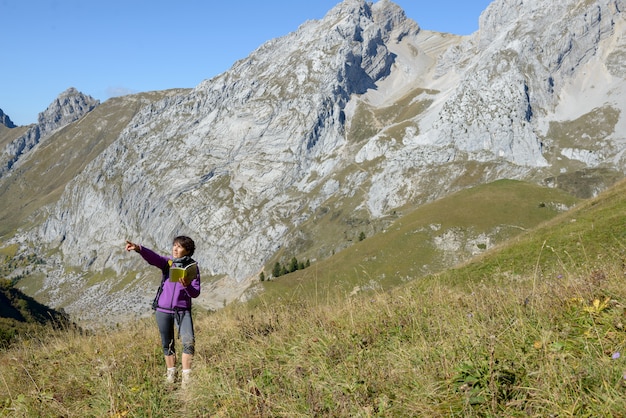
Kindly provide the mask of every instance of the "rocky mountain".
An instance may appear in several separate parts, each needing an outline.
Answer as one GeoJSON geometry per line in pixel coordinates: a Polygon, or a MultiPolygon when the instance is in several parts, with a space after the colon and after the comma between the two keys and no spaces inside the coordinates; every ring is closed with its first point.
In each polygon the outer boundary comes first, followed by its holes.
{"type": "MultiPolygon", "coordinates": [[[[280,257],[322,259],[346,247],[360,233],[377,234],[398,214],[459,190],[505,177],[565,188],[585,198],[595,194],[624,174],[626,44],[623,0],[576,1],[496,0],[481,14],[479,30],[470,37],[424,31],[391,1],[343,0],[321,20],[304,22],[294,33],[267,42],[227,71],[188,90],[120,98],[110,103],[60,101],[57,113],[77,117],[60,121],[44,112],[35,127],[51,134],[47,141],[70,153],[87,149],[67,180],[50,187],[54,198],[31,205],[25,216],[15,207],[0,214],[21,228],[3,230],[6,241],[47,256],[47,261],[24,286],[72,314],[94,319],[104,313],[144,312],[154,291],[155,274],[121,248],[126,237],[167,253],[174,234],[189,234],[196,239],[205,287],[201,303],[213,309],[240,297],[266,267],[280,257]],[[116,129],[102,128],[115,122],[116,129]]],[[[45,144],[26,140],[6,146],[1,156],[0,194],[27,189],[20,180],[44,167],[59,170],[53,161],[44,160],[45,144]]]]}
{"type": "Polygon", "coordinates": [[[10,117],[3,112],[1,108],[0,111],[0,125],[2,125],[8,128],[14,128],[16,127],[14,123],[11,121],[10,117]]]}
{"type": "Polygon", "coordinates": [[[38,115],[38,123],[31,126],[26,133],[16,138],[4,147],[0,156],[0,178],[12,168],[20,159],[23,155],[32,149],[42,141],[49,137],[57,130],[81,118],[99,104],[99,101],[80,93],[75,88],[70,88],[59,95],[55,101],[43,112],[38,115]]]}

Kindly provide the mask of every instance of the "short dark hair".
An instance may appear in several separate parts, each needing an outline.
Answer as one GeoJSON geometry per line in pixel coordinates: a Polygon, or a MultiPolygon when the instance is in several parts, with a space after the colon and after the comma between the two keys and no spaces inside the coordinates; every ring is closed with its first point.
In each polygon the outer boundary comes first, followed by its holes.
{"type": "Polygon", "coordinates": [[[193,240],[189,237],[180,235],[182,236],[178,236],[173,239],[173,244],[177,243],[183,247],[188,252],[187,256],[192,256],[195,251],[195,244],[193,240]]]}

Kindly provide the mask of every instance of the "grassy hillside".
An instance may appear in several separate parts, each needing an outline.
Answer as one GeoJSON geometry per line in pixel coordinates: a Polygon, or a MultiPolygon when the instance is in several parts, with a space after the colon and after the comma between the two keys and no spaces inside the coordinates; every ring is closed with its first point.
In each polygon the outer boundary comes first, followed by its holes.
{"type": "Polygon", "coordinates": [[[29,335],[33,333],[38,333],[45,332],[50,328],[56,328],[60,327],[67,328],[71,326],[69,318],[61,312],[49,308],[41,304],[32,298],[25,295],[18,289],[14,288],[10,280],[2,279],[0,282],[0,349],[8,347],[17,340],[19,335],[29,335]]]}
{"type": "Polygon", "coordinates": [[[578,200],[561,190],[545,188],[529,183],[510,180],[501,180],[459,192],[418,208],[394,222],[382,233],[365,239],[328,259],[313,264],[310,268],[261,284],[263,293],[270,298],[276,296],[284,298],[291,294],[296,294],[317,297],[324,292],[348,294],[369,289],[385,290],[415,278],[446,269],[555,217],[566,208],[573,207],[578,200]]]}
{"type": "Polygon", "coordinates": [[[0,125],[0,147],[3,148],[12,141],[24,134],[28,131],[29,126],[21,126],[13,128],[8,128],[4,125],[0,125]]]}
{"type": "MultiPolygon", "coordinates": [[[[118,417],[175,416],[258,417],[339,416],[384,417],[412,416],[457,417],[488,416],[527,417],[626,416],[626,331],[624,324],[626,293],[624,282],[626,185],[624,181],[607,192],[492,249],[465,265],[393,287],[350,293],[339,279],[337,292],[319,279],[333,272],[312,266],[307,271],[314,293],[303,292],[304,280],[288,290],[288,276],[265,285],[286,287],[281,295],[266,291],[254,304],[233,305],[214,313],[196,312],[197,350],[194,366],[194,386],[186,392],[164,386],[164,368],[155,325],[151,319],[85,336],[69,330],[49,337],[24,339],[18,347],[0,353],[1,378],[0,416],[113,416],[118,417]]],[[[412,265],[395,253],[396,241],[382,235],[380,243],[391,249],[377,253],[376,263],[364,265],[357,251],[374,248],[375,238],[371,236],[344,253],[336,271],[358,271],[375,278],[377,265],[412,265]]],[[[429,224],[428,211],[411,220],[407,218],[396,224],[397,237],[416,227],[418,218],[429,224]]],[[[453,222],[453,215],[437,223],[453,222]]],[[[467,206],[459,214],[472,213],[467,206]]],[[[416,244],[407,238],[405,245],[416,244]]]]}

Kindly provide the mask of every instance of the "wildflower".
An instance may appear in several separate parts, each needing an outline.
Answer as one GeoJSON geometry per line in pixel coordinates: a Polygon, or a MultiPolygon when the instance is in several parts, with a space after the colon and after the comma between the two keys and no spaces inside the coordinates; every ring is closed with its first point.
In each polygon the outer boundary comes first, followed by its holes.
{"type": "Polygon", "coordinates": [[[594,299],[592,306],[588,306],[583,308],[583,310],[592,314],[598,314],[604,311],[609,308],[610,297],[607,297],[603,302],[599,299],[594,299]]]}
{"type": "Polygon", "coordinates": [[[620,358],[621,356],[620,352],[616,352],[612,354],[612,359],[614,359],[615,360],[620,358]]]}

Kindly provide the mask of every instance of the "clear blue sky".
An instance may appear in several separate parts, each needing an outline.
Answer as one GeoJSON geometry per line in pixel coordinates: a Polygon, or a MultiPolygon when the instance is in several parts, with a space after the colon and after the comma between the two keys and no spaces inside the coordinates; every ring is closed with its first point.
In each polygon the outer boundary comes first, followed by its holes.
{"type": "MultiPolygon", "coordinates": [[[[0,0],[2,59],[0,66],[0,107],[18,126],[36,122],[38,113],[43,111],[62,92],[71,86],[101,101],[123,94],[181,87],[188,88],[229,69],[237,59],[244,58],[264,42],[290,33],[307,20],[320,19],[341,0],[124,0],[0,0]]],[[[422,29],[466,35],[478,30],[478,17],[492,0],[394,0],[422,29]]]]}

